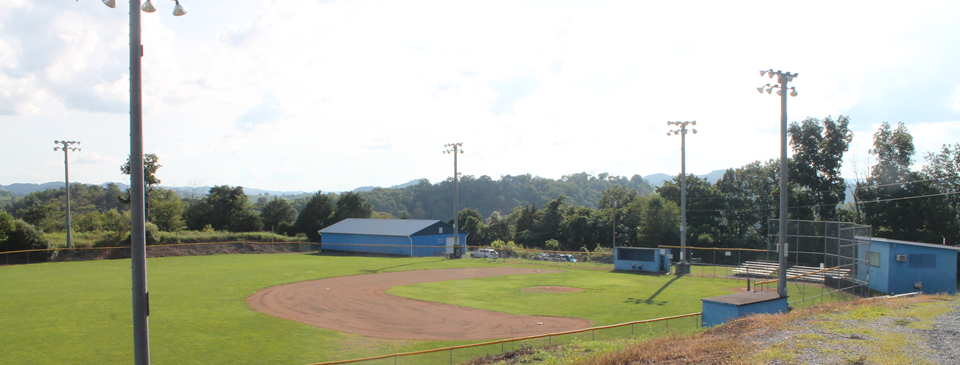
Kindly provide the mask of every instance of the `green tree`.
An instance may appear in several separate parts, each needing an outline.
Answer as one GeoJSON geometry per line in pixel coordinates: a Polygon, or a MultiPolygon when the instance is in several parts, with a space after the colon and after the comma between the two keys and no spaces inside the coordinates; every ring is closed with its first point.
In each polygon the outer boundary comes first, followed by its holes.
{"type": "Polygon", "coordinates": [[[183,217],[184,212],[183,203],[176,193],[172,190],[157,188],[150,197],[152,214],[153,219],[152,223],[156,225],[160,231],[175,232],[184,228],[185,224],[183,217]]]}
{"type": "Polygon", "coordinates": [[[728,245],[732,247],[765,248],[768,222],[776,216],[779,205],[779,199],[778,190],[779,178],[778,174],[779,164],[777,160],[769,160],[763,163],[756,161],[736,169],[728,169],[722,178],[716,184],[716,188],[724,196],[721,216],[722,221],[720,245],[728,245]]]}
{"type": "Polygon", "coordinates": [[[276,196],[274,198],[265,204],[264,204],[260,214],[263,220],[264,227],[274,230],[282,224],[295,222],[297,215],[297,213],[287,200],[276,196]]]}
{"type": "Polygon", "coordinates": [[[812,199],[808,204],[799,203],[803,206],[814,205],[814,210],[817,220],[836,221],[836,206],[845,200],[846,182],[841,176],[841,167],[844,154],[848,149],[854,135],[849,128],[849,118],[841,115],[834,121],[829,116],[821,120],[814,118],[808,118],[799,123],[793,122],[789,129],[790,145],[794,152],[792,160],[790,181],[806,189],[806,194],[811,195],[812,199]]]}
{"type": "MultiPolygon", "coordinates": [[[[144,186],[144,199],[146,216],[145,219],[147,222],[151,222],[150,207],[150,196],[153,191],[153,187],[158,185],[162,182],[156,175],[157,171],[163,166],[158,163],[159,157],[155,154],[143,154],[144,186]]],[[[121,167],[121,173],[125,175],[131,175],[130,165],[131,161],[129,155],[127,160],[121,167]]],[[[117,198],[125,204],[130,204],[130,190],[128,189],[125,195],[117,198]]]]}
{"type": "Polygon", "coordinates": [[[659,245],[679,245],[679,207],[671,201],[663,198],[658,195],[651,195],[646,200],[643,206],[643,221],[640,227],[638,243],[643,247],[656,247],[659,245]]]}
{"type": "MultiPolygon", "coordinates": [[[[706,178],[702,178],[689,174],[686,179],[686,202],[687,236],[689,245],[697,245],[696,237],[704,233],[712,234],[715,228],[721,225],[722,211],[725,198],[715,185],[710,183],[706,178]]],[[[657,189],[657,193],[663,198],[671,202],[677,207],[681,205],[680,174],[671,181],[665,181],[663,185],[657,189]]]]}
{"type": "Polygon", "coordinates": [[[929,179],[931,183],[940,193],[944,194],[955,212],[960,213],[960,179],[960,142],[953,145],[943,145],[941,151],[937,153],[929,152],[925,157],[927,163],[922,170],[923,174],[929,179]]]}
{"type": "Polygon", "coordinates": [[[15,221],[11,215],[4,211],[0,210],[0,244],[3,244],[10,236],[16,228],[15,221]]]}
{"type": "Polygon", "coordinates": [[[223,230],[235,232],[253,232],[262,230],[262,223],[259,214],[249,201],[241,186],[234,187],[226,185],[220,185],[212,187],[207,196],[201,201],[189,208],[187,215],[187,226],[193,230],[200,230],[207,225],[216,230],[223,230]]]}
{"type": "Polygon", "coordinates": [[[369,218],[373,211],[372,207],[360,194],[352,192],[345,192],[338,198],[336,205],[336,209],[333,215],[332,223],[336,223],[348,218],[369,218]]]}
{"type": "Polygon", "coordinates": [[[464,208],[458,213],[459,228],[462,233],[464,231],[470,234],[467,239],[470,245],[481,245],[486,246],[491,242],[493,242],[486,237],[486,226],[483,221],[483,218],[477,210],[470,208],[464,208]]]}
{"type": "MultiPolygon", "coordinates": [[[[14,228],[9,234],[6,240],[0,241],[0,252],[12,251],[43,249],[49,248],[49,243],[37,229],[32,225],[22,220],[18,219],[14,221],[14,228]]],[[[30,262],[46,261],[49,254],[46,251],[28,252],[30,262]]]]}
{"type": "Polygon", "coordinates": [[[485,237],[491,242],[499,240],[505,242],[513,241],[513,228],[509,218],[501,215],[499,211],[495,211],[486,219],[486,224],[485,237]]]}
{"type": "Polygon", "coordinates": [[[914,149],[912,136],[901,122],[895,130],[885,121],[874,136],[874,146],[869,152],[877,156],[877,162],[866,182],[861,183],[857,190],[858,199],[865,222],[873,227],[875,236],[896,239],[933,243],[950,237],[952,245],[957,243],[957,231],[956,212],[952,209],[944,196],[921,174],[910,170],[914,149]]]}
{"type": "Polygon", "coordinates": [[[313,242],[320,242],[320,235],[318,231],[330,225],[334,210],[334,206],[330,195],[321,193],[323,191],[319,191],[309,199],[299,214],[294,224],[294,228],[296,232],[306,234],[309,240],[313,242]]]}

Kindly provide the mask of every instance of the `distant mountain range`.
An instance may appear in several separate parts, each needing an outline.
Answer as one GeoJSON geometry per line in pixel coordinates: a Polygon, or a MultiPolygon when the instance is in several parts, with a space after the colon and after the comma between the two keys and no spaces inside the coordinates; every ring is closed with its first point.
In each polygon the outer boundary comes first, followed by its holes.
{"type": "MultiPolygon", "coordinates": [[[[49,182],[41,184],[27,183],[16,183],[8,185],[0,185],[0,189],[9,191],[16,196],[24,196],[34,192],[50,189],[58,189],[63,187],[64,182],[49,182]]],[[[248,195],[263,195],[296,196],[311,193],[306,191],[284,191],[268,190],[248,187],[244,187],[244,192],[248,195]]],[[[642,177],[649,182],[652,186],[657,187],[661,186],[665,181],[673,179],[676,175],[658,173],[645,176],[642,177]]],[[[709,173],[695,176],[708,179],[712,184],[723,177],[725,170],[717,170],[709,173]]],[[[419,178],[402,184],[391,186],[391,188],[402,189],[409,186],[415,185],[419,182],[419,178]]],[[[160,186],[165,189],[171,189],[183,193],[193,190],[193,188],[187,187],[176,187],[160,186]]],[[[377,186],[364,186],[351,190],[356,193],[372,191],[377,186]]],[[[211,186],[203,186],[196,189],[198,194],[207,194],[211,186]]],[[[129,185],[124,183],[114,182],[122,191],[128,189],[129,185]]],[[[106,187],[109,183],[103,183],[98,186],[106,187]]]]}

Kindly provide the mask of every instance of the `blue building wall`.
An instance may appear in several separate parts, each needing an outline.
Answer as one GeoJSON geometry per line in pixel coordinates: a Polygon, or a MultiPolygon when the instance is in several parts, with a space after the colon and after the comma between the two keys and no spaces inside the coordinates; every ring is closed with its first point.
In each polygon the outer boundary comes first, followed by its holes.
{"type": "Polygon", "coordinates": [[[640,248],[616,247],[614,251],[614,270],[633,271],[658,272],[669,272],[670,268],[667,256],[662,255],[662,250],[653,248],[640,248]]]}
{"type": "MultiPolygon", "coordinates": [[[[453,232],[448,234],[405,236],[372,235],[325,233],[321,234],[321,249],[331,250],[409,256],[418,257],[441,255],[446,252],[446,237],[453,237],[453,232]],[[433,246],[431,247],[410,247],[415,246],[433,246]]],[[[467,233],[460,233],[460,244],[465,246],[467,233]]]]}
{"type": "Polygon", "coordinates": [[[957,267],[957,250],[874,240],[871,243],[871,251],[880,253],[879,267],[869,266],[870,274],[870,288],[888,294],[900,294],[918,291],[915,287],[916,282],[922,283],[922,292],[926,294],[946,293],[951,294],[956,294],[957,267]],[[906,254],[906,261],[896,261],[896,254],[906,254]]]}
{"type": "MultiPolygon", "coordinates": [[[[442,255],[447,252],[446,249],[446,238],[455,236],[451,233],[447,234],[427,235],[420,235],[412,236],[414,246],[433,246],[431,247],[413,247],[414,257],[420,257],[442,255]]],[[[461,246],[465,246],[467,233],[459,233],[461,246]]],[[[465,250],[461,249],[461,254],[465,253],[465,250]]]]}
{"type": "Polygon", "coordinates": [[[409,256],[411,251],[410,248],[411,242],[407,237],[396,236],[364,235],[329,233],[325,233],[321,235],[321,249],[328,250],[362,252],[397,255],[404,255],[409,256]],[[400,247],[389,247],[392,246],[402,246],[400,247]],[[349,244],[347,245],[337,245],[339,244],[349,244]],[[372,245],[370,246],[360,246],[363,245],[372,245]]]}
{"type": "Polygon", "coordinates": [[[710,327],[722,324],[733,319],[739,318],[750,314],[765,313],[769,314],[776,313],[785,313],[788,305],[787,301],[787,297],[740,305],[702,299],[702,326],[706,327],[710,327]]]}

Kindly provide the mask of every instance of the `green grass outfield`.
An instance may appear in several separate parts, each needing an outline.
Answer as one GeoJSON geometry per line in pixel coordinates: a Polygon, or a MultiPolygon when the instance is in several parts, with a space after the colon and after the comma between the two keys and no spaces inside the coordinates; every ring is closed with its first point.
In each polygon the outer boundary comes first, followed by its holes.
{"type": "MultiPolygon", "coordinates": [[[[272,317],[249,309],[244,299],[260,289],[280,284],[331,277],[381,272],[504,265],[483,260],[446,260],[435,258],[387,258],[324,256],[311,254],[254,254],[148,258],[148,284],[151,300],[150,333],[151,356],[153,364],[302,364],[448,346],[469,343],[461,341],[410,341],[384,340],[337,332],[272,317]]],[[[0,267],[0,362],[7,364],[129,364],[132,360],[131,280],[130,260],[49,263],[0,267]]],[[[484,278],[396,287],[389,293],[407,297],[519,314],[583,317],[602,325],[700,311],[700,298],[728,294],[731,287],[744,286],[744,282],[698,277],[653,276],[566,267],[564,273],[484,278]],[[558,285],[585,288],[582,292],[555,294],[521,292],[521,287],[558,285]]]]}

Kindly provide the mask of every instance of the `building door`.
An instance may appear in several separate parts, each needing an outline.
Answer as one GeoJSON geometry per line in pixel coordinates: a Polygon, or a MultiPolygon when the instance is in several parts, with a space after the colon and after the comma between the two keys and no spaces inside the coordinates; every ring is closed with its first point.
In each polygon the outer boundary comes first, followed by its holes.
{"type": "Polygon", "coordinates": [[[446,253],[449,254],[453,254],[454,250],[454,237],[446,237],[446,253]]]}

